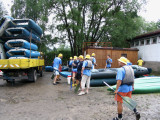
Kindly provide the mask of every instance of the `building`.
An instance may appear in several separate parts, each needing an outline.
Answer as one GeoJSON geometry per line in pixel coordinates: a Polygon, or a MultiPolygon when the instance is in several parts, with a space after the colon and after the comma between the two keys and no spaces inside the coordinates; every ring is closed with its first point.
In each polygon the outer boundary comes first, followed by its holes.
{"type": "Polygon", "coordinates": [[[138,56],[138,58],[142,58],[145,61],[144,66],[147,67],[152,68],[153,71],[160,71],[160,54],[159,56],[160,50],[160,30],[155,30],[157,31],[151,32],[137,36],[131,40],[131,48],[135,48],[139,49],[138,56]]]}
{"type": "MultiPolygon", "coordinates": [[[[97,64],[96,69],[103,68],[105,68],[106,63],[107,55],[110,55],[113,61],[112,66],[112,68],[117,68],[119,67],[118,63],[118,59],[122,56],[127,57],[130,61],[131,62],[133,63],[131,64],[137,64],[138,56],[138,49],[136,48],[122,48],[108,47],[108,44],[98,45],[97,42],[95,46],[95,44],[91,44],[93,45],[86,43],[88,44],[85,43],[84,47],[85,46],[83,51],[84,55],[89,54],[95,53],[96,54],[95,59],[96,57],[96,62],[97,64]]],[[[110,44],[109,46],[111,46],[110,44]]]]}

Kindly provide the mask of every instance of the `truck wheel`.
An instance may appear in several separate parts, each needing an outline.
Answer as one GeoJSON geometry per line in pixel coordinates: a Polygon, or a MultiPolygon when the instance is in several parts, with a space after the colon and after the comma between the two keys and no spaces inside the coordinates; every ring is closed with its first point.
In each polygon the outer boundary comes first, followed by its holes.
{"type": "Polygon", "coordinates": [[[40,77],[44,76],[43,75],[43,71],[40,71],[40,77]]]}
{"type": "Polygon", "coordinates": [[[34,69],[33,69],[29,71],[28,74],[28,80],[32,82],[36,82],[37,78],[37,71],[34,69]]]}

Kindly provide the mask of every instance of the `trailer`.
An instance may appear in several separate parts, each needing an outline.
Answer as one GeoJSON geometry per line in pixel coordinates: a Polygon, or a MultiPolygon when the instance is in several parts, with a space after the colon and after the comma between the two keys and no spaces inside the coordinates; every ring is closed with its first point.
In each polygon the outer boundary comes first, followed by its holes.
{"type": "Polygon", "coordinates": [[[40,27],[32,20],[22,20],[24,19],[18,20],[12,19],[12,17],[4,17],[4,19],[1,19],[0,22],[0,53],[1,57],[0,62],[0,70],[2,71],[3,75],[0,76],[0,79],[7,80],[5,81],[14,83],[16,79],[27,79],[27,80],[32,82],[36,82],[37,78],[37,74],[39,74],[41,78],[43,74],[43,72],[44,60],[43,55],[41,52],[35,51],[31,51],[36,49],[33,49],[33,48],[37,42],[40,43],[40,38],[42,34],[42,31],[40,27]],[[8,41],[6,40],[14,41],[14,45],[13,46],[15,49],[9,48],[12,46],[10,45],[6,44],[9,47],[5,47],[5,44],[8,41]],[[21,43],[17,43],[17,40],[21,40],[22,41],[27,40],[28,42],[28,44],[21,43]],[[38,33],[39,36],[33,34],[33,31],[38,33]],[[7,51],[12,51],[13,53],[13,50],[15,50],[13,55],[9,52],[7,51]],[[19,28],[19,26],[20,24],[21,26],[23,22],[23,26],[20,27],[22,28],[19,28]],[[19,48],[19,44],[24,44],[20,47],[19,48]],[[25,52],[23,51],[21,50],[25,50],[25,52]],[[32,43],[33,41],[34,43],[34,44],[32,43]],[[38,55],[36,54],[37,52],[38,54],[38,55]],[[27,22],[28,24],[25,23],[27,22]],[[27,45],[27,49],[26,47],[27,45]],[[27,50],[27,54],[26,52],[27,50]]]}
{"type": "Polygon", "coordinates": [[[37,74],[39,74],[41,78],[43,74],[43,70],[42,68],[44,65],[44,59],[40,57],[37,59],[31,59],[27,58],[23,59],[1,59],[0,62],[0,69],[3,73],[3,76],[0,77],[0,79],[6,80],[6,82],[15,82],[16,79],[27,79],[27,80],[32,82],[36,82],[37,78],[37,74]]]}

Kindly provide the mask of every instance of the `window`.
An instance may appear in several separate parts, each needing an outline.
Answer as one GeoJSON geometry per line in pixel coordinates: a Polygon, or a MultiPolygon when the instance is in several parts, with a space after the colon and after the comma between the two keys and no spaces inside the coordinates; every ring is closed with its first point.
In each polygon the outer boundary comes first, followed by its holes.
{"type": "Polygon", "coordinates": [[[127,54],[121,54],[122,57],[126,57],[127,59],[127,54]]]}
{"type": "Polygon", "coordinates": [[[150,43],[150,39],[147,39],[146,41],[146,45],[149,45],[150,43]]]}
{"type": "Polygon", "coordinates": [[[140,43],[141,46],[144,45],[144,40],[141,40],[140,43]]]}
{"type": "Polygon", "coordinates": [[[136,41],[135,44],[135,46],[139,46],[139,41],[136,41]]]}
{"type": "Polygon", "coordinates": [[[153,37],[155,38],[152,38],[152,44],[156,44],[157,42],[157,37],[153,37]]]}

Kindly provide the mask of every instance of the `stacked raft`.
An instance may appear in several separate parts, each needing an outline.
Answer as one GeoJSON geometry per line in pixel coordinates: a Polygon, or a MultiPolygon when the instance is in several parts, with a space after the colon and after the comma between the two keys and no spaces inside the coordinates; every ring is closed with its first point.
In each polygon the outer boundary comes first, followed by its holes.
{"type": "MultiPolygon", "coordinates": [[[[136,78],[134,84],[134,91],[131,93],[135,94],[139,94],[154,93],[160,93],[160,77],[145,77],[141,78],[136,78]]],[[[111,87],[115,88],[113,89],[116,89],[116,85],[115,85],[111,87]]],[[[111,91],[113,90],[109,89],[107,90],[111,91]]]]}
{"type": "Polygon", "coordinates": [[[6,16],[0,20],[0,38],[2,39],[1,41],[5,42],[5,47],[7,51],[6,54],[9,59],[27,58],[37,58],[40,56],[40,52],[36,51],[38,50],[38,48],[36,44],[40,42],[40,39],[42,35],[42,30],[40,26],[36,24],[33,20],[29,19],[13,19],[12,17],[6,16]]]}

